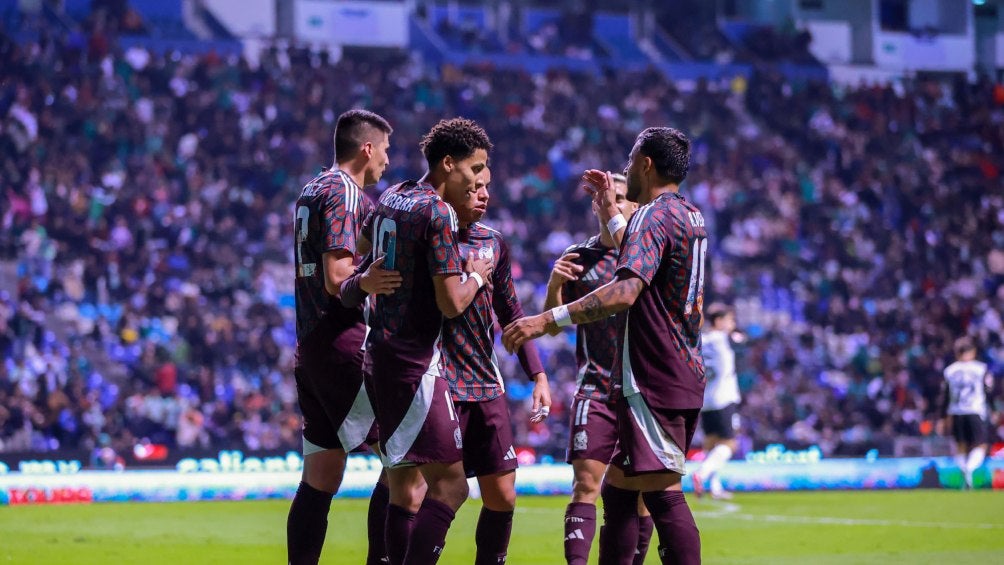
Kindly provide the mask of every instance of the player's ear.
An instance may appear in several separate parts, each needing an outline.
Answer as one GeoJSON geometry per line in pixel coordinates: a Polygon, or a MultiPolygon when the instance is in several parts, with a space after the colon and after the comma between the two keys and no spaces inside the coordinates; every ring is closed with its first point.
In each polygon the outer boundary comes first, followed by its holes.
{"type": "Polygon", "coordinates": [[[361,151],[365,154],[367,158],[371,158],[373,153],[373,142],[365,142],[361,147],[361,151]]]}

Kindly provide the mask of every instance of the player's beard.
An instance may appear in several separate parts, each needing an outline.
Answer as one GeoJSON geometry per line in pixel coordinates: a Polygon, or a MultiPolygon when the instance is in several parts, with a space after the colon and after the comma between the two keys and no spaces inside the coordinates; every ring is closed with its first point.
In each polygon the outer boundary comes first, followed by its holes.
{"type": "Polygon", "coordinates": [[[627,184],[626,199],[632,202],[640,202],[639,199],[642,191],[641,180],[636,173],[629,171],[627,177],[627,184]]]}

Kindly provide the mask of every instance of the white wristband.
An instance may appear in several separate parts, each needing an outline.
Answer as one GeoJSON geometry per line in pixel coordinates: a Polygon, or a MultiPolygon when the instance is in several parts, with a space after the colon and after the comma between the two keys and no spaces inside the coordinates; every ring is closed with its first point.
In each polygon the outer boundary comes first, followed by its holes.
{"type": "Polygon", "coordinates": [[[610,235],[614,235],[621,229],[626,227],[628,223],[623,214],[618,214],[613,217],[607,222],[606,226],[610,235]]]}
{"type": "Polygon", "coordinates": [[[479,273],[475,272],[468,273],[469,278],[474,280],[477,284],[479,289],[483,287],[485,283],[484,279],[482,277],[479,273]]]}
{"type": "Polygon", "coordinates": [[[572,321],[567,306],[563,305],[551,309],[551,313],[555,322],[558,327],[565,327],[571,325],[572,321]]]}

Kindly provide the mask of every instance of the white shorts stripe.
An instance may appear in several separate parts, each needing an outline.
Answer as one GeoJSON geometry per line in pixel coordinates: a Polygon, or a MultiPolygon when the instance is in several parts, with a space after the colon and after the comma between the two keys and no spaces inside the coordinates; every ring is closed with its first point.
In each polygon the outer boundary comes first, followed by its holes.
{"type": "Polygon", "coordinates": [[[624,398],[628,403],[631,417],[640,429],[650,450],[654,453],[667,470],[673,471],[683,475],[687,474],[685,466],[686,456],[684,452],[664,430],[654,416],[644,400],[643,395],[637,394],[624,398]]]}
{"type": "Polygon", "coordinates": [[[348,414],[343,421],[338,431],[338,436],[344,450],[348,453],[363,444],[376,418],[363,384],[361,384],[348,414]]]}
{"type": "Polygon", "coordinates": [[[422,377],[411,404],[403,419],[386,442],[385,446],[386,456],[390,465],[400,464],[414,443],[427,418],[433,402],[436,379],[440,378],[438,374],[425,373],[422,377]]]}

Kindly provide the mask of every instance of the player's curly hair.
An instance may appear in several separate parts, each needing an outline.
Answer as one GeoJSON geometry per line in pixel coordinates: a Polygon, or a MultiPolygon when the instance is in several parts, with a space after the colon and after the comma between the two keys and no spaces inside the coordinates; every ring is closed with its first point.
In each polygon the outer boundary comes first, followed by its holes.
{"type": "Polygon", "coordinates": [[[478,149],[491,150],[493,146],[485,130],[472,120],[462,118],[442,119],[430,129],[422,138],[419,145],[427,161],[430,172],[445,156],[450,156],[456,160],[461,160],[470,156],[478,149]]]}
{"type": "Polygon", "coordinates": [[[638,137],[640,143],[639,150],[640,154],[651,158],[656,171],[660,177],[674,184],[680,184],[686,178],[690,164],[690,141],[685,134],[675,128],[665,127],[650,127],[641,132],[638,137]]]}

